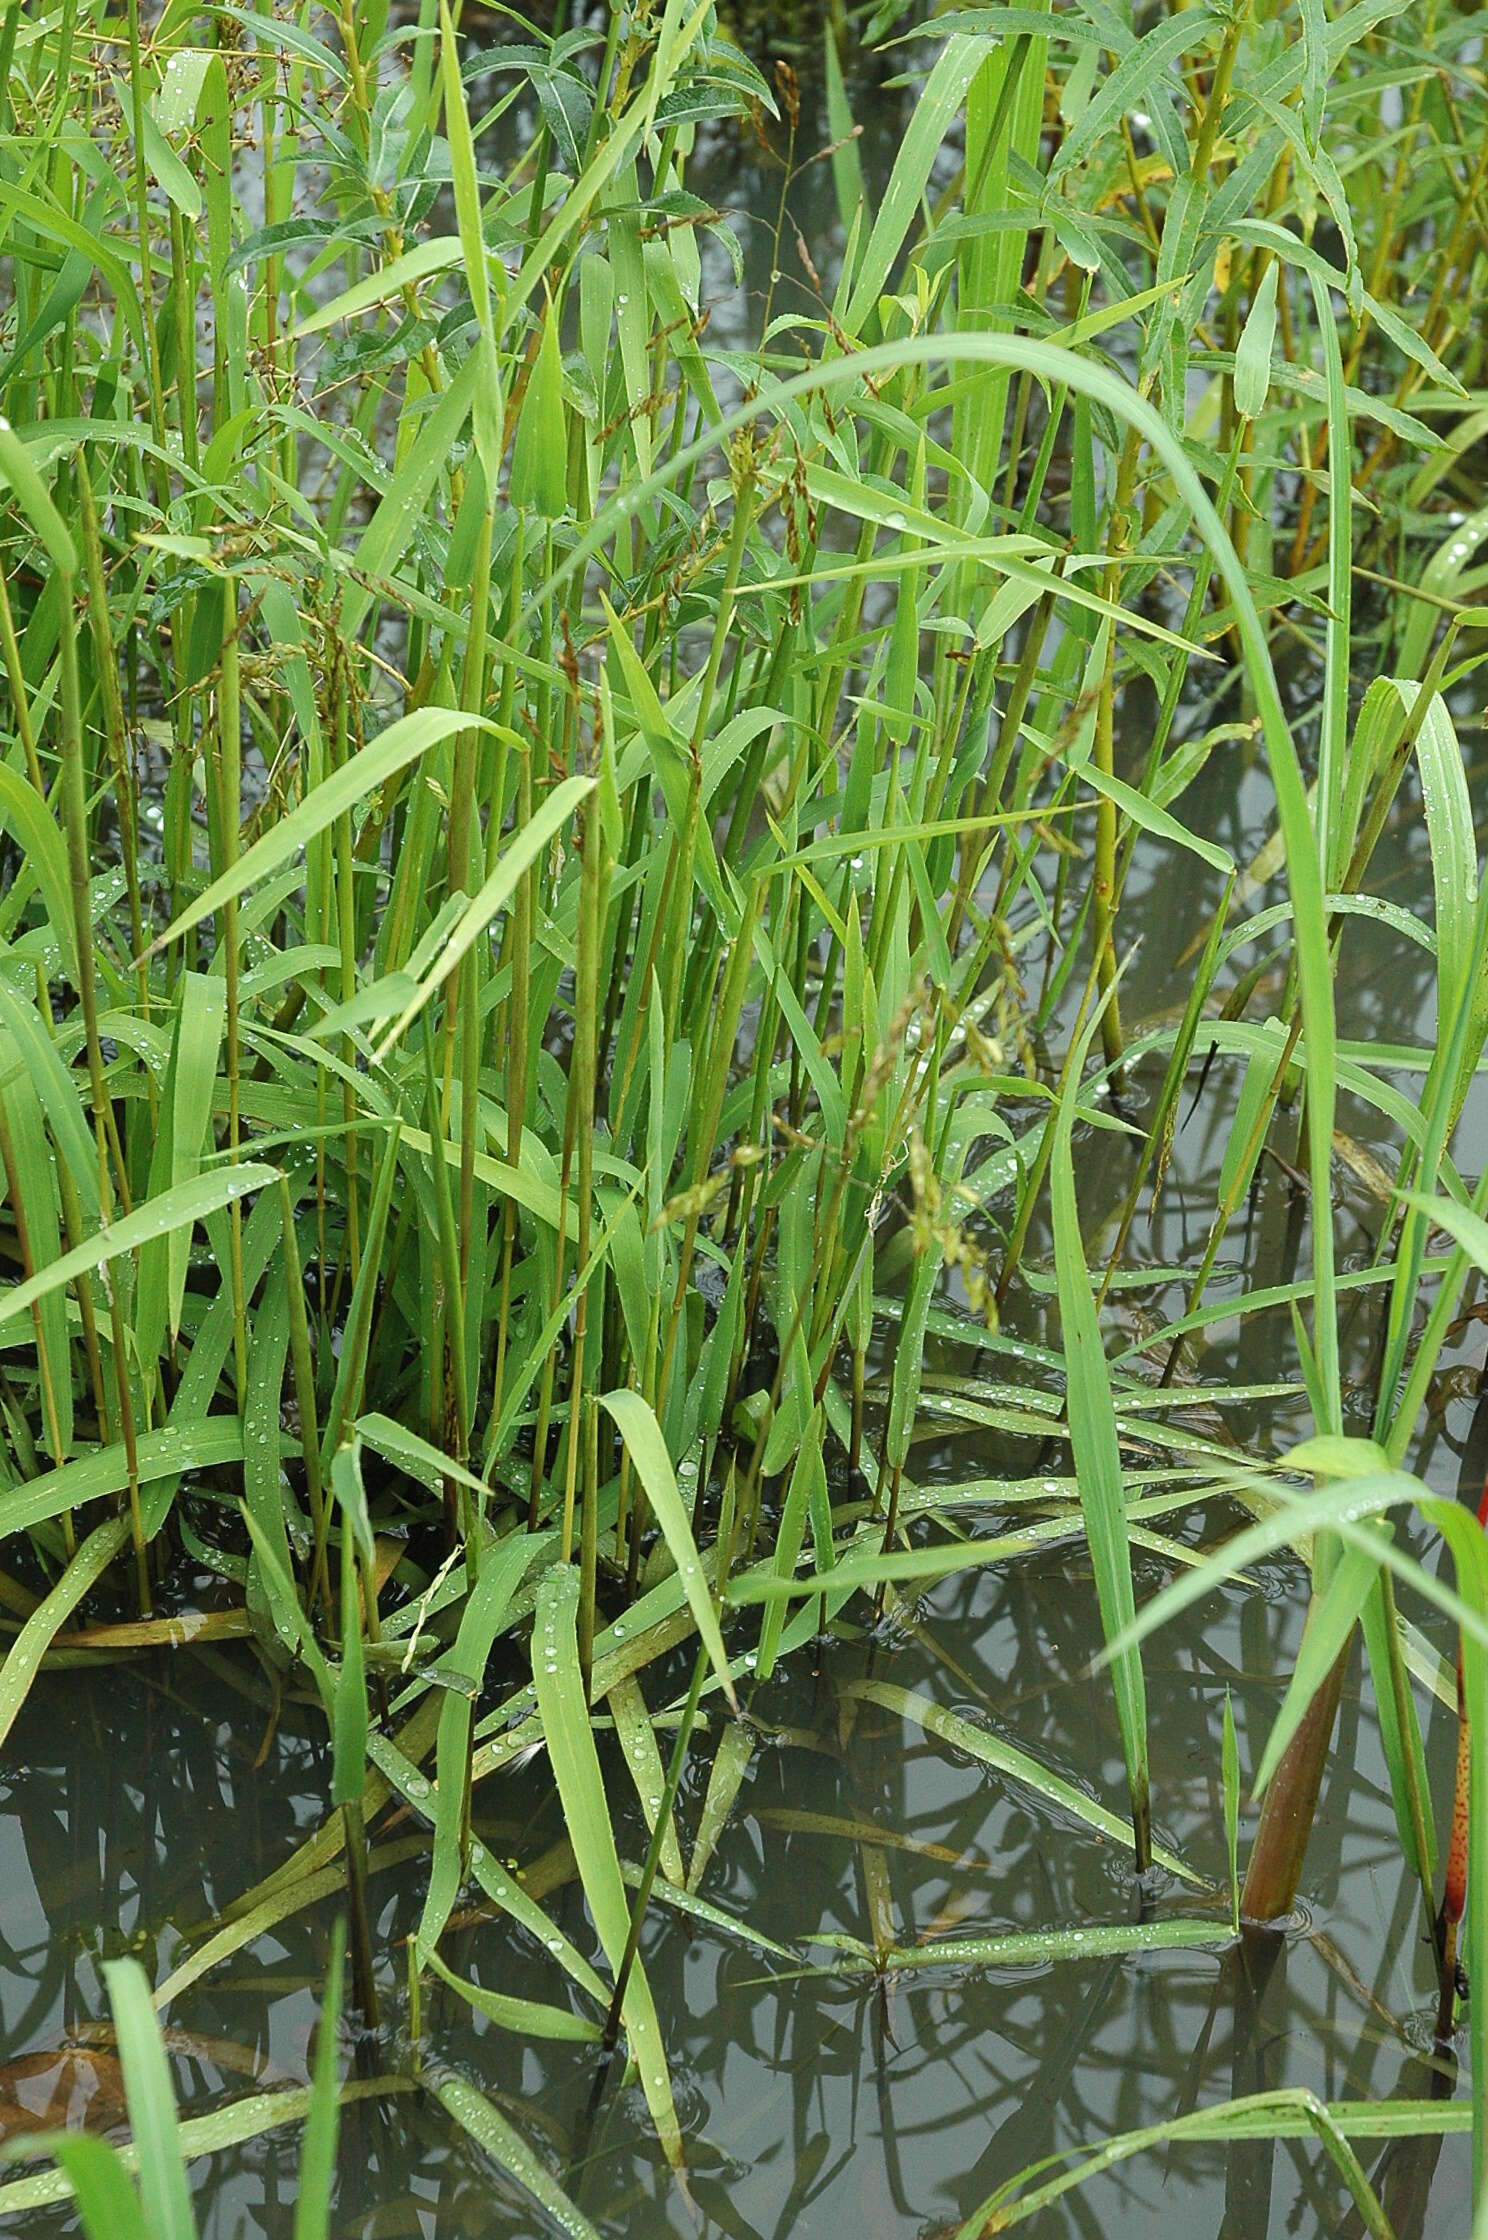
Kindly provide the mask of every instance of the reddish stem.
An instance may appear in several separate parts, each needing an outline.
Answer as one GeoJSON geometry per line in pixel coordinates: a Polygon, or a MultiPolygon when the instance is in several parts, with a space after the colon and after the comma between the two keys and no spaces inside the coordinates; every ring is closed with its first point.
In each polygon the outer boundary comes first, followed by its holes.
{"type": "MultiPolygon", "coordinates": [[[[1470,1736],[1464,1688],[1462,1651],[1459,1640],[1457,1659],[1458,1741],[1451,1829],[1445,1868],[1443,1899],[1438,1922],[1438,1942],[1441,1964],[1437,2038],[1442,2044],[1451,2040],[1457,1985],[1457,1952],[1459,1931],[1466,1900],[1470,1804],[1470,1736]]],[[[1488,1532],[1488,1478],[1478,1510],[1479,1526],[1488,1532]]]]}

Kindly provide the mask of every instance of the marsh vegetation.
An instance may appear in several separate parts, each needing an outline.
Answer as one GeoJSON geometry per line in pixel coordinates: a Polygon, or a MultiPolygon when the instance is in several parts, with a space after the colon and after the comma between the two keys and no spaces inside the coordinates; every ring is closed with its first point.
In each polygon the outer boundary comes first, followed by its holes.
{"type": "Polygon", "coordinates": [[[383,0],[5,0],[0,9],[0,1730],[6,1755],[1,2225],[20,2234],[722,2233],[1190,2231],[1488,2235],[1488,1540],[1482,1530],[1488,881],[1482,876],[1488,167],[1483,18],[1447,0],[841,7],[784,24],[678,0],[522,15],[383,0]]]}

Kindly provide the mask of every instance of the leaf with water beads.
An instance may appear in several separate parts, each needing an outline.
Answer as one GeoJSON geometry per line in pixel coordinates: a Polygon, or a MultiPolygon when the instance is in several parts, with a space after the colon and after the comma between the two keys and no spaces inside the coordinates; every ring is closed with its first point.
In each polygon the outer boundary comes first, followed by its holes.
{"type": "Polygon", "coordinates": [[[135,1959],[127,1958],[105,1963],[103,1970],[123,2069],[131,2128],[140,2153],[140,2189],[146,2221],[154,2240],[196,2240],[196,2225],[192,2209],[167,2058],[143,1969],[135,1959]]]}
{"type": "Polygon", "coordinates": [[[1318,2137],[1347,2185],[1370,2240],[1394,2240],[1393,2230],[1348,2142],[1350,2135],[1363,2138],[1437,2136],[1465,2129],[1466,2106],[1438,2101],[1322,2104],[1307,2088],[1286,2087],[1248,2096],[1126,2132],[1088,2149],[1076,2149],[1073,2168],[1068,2155],[1047,2156],[1001,2185],[957,2229],[951,2240],[977,2240],[1019,2224],[1091,2177],[1148,2148],[1186,2139],[1218,2143],[1318,2137]]]}
{"type": "MultiPolygon", "coordinates": [[[[579,1874],[600,1940],[613,1971],[619,1970],[629,1937],[630,1915],[590,1721],[579,1674],[576,1623],[580,1576],[571,1564],[552,1565],[540,1583],[532,1637],[533,1679],[548,1752],[579,1874]]],[[[656,2009],[639,1954],[628,1980],[622,2014],[657,2132],[670,2164],[681,2169],[682,2145],[656,2009]]]]}
{"type": "Polygon", "coordinates": [[[28,1280],[0,1292],[0,1325],[11,1319],[56,1288],[72,1283],[77,1277],[135,1251],[142,1244],[193,1224],[207,1215],[277,1181],[278,1169],[251,1162],[223,1167],[161,1193],[118,1220],[112,1221],[28,1280]]]}
{"type": "Polygon", "coordinates": [[[30,1614],[0,1670],[0,1744],[5,1739],[27,1695],[53,1637],[85,1595],[127,1543],[130,1528],[127,1518],[116,1518],[99,1525],[77,1549],[56,1584],[30,1614]]]}
{"type": "MultiPolygon", "coordinates": [[[[178,2125],[181,2150],[188,2160],[223,2152],[307,2118],[314,2098],[311,2087],[272,2090],[240,2098],[203,2116],[186,2119],[178,2125]]],[[[0,2186],[0,2216],[11,2216],[67,2200],[73,2192],[72,2173],[65,2169],[40,2172],[0,2186]]],[[[343,2081],[337,2093],[338,2105],[405,2096],[418,2089],[410,2077],[396,2074],[343,2081]]],[[[46,2134],[26,2134],[9,2149],[9,2159],[16,2159],[18,2148],[28,2156],[48,2150],[46,2134]]],[[[132,2141],[113,2151],[124,2171],[138,2170],[140,2158],[137,2146],[132,2141]]],[[[126,2231],[108,2234],[108,2240],[126,2240],[126,2231]]],[[[87,2135],[72,2135],[72,2144],[82,2144],[87,2135]]]]}
{"type": "Polygon", "coordinates": [[[602,1403],[620,1430],[677,1567],[682,1586],[714,1670],[732,1707],[738,1709],[727,1655],[712,1598],[660,1427],[649,1404],[635,1391],[621,1390],[604,1395],[602,1403]]]}
{"type": "Polygon", "coordinates": [[[558,2230],[573,2240],[600,2240],[595,2228],[576,2206],[512,2123],[468,2080],[448,2070],[441,2075],[427,2073],[428,2089],[473,2141],[517,2181],[539,2203],[558,2230]]]}
{"type": "MultiPolygon", "coordinates": [[[[628,1673],[609,1689],[607,1697],[621,1746],[639,1797],[648,1830],[654,1834],[666,1780],[657,1739],[638,1680],[628,1673]]],[[[675,1822],[670,1814],[661,1844],[660,1870],[671,1883],[680,1884],[685,1880],[675,1822]]]]}
{"type": "MultiPolygon", "coordinates": [[[[1130,1826],[1095,1800],[1015,1746],[919,1693],[885,1682],[864,1681],[850,1684],[842,1692],[849,1697],[876,1705],[918,1725],[947,1744],[1033,1791],[1047,1803],[1072,1815],[1109,1840],[1124,1845],[1129,1844],[1130,1826]]],[[[1203,1881],[1182,1860],[1159,1845],[1152,1846],[1153,1862],[1192,1885],[1203,1881]]]]}
{"type": "MultiPolygon", "coordinates": [[[[86,2240],[153,2240],[123,2157],[115,2146],[87,2133],[60,2132],[51,2134],[22,2134],[22,2143],[32,2151],[51,2154],[72,2193],[86,2240]]],[[[0,2198],[14,2189],[0,2187],[0,2198]]]]}
{"type": "MultiPolygon", "coordinates": [[[[1229,1946],[1235,1938],[1231,1923],[1199,1919],[1163,1919],[1147,1922],[1092,1925],[1078,1928],[993,1933],[935,1940],[916,1945],[890,1948],[876,1964],[892,1973],[904,1973],[935,1967],[987,1968],[1052,1966],[1072,1962],[1229,1946]]],[[[823,1972],[838,1974],[858,1972],[864,1962],[847,1958],[823,1972]]]]}

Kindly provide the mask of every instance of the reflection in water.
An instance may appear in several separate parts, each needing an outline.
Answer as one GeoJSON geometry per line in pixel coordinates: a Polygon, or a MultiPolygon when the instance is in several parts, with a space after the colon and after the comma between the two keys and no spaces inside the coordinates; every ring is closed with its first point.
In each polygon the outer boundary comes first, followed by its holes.
{"type": "MultiPolygon", "coordinates": [[[[657,1907],[644,1954],[665,2024],[703,2230],[750,2240],[857,2232],[909,2240],[945,2227],[1033,2160],[1239,2092],[1304,2081],[1328,2098],[1423,2093],[1418,2019],[1431,2005],[1431,1971],[1401,1867],[1377,1735],[1351,1684],[1305,1889],[1306,1922],[1266,1970],[1257,1956],[1183,1952],[1037,1968],[921,1973],[882,1989],[873,1976],[794,1976],[741,1941],[657,1907]]],[[[940,1586],[891,1642],[845,1641],[791,1665],[756,1694],[757,1747],[700,1895],[761,1934],[801,1948],[832,1932],[867,1940],[1135,1918],[1135,1893],[1121,1852],[892,1714],[845,1694],[871,1670],[982,1722],[1102,1796],[1119,1794],[1120,1748],[1107,1690],[1082,1672],[1095,1618],[1087,1563],[1069,1549],[940,1586]]],[[[17,1734],[2,1806],[4,2122],[121,2123],[118,2079],[104,2035],[99,1961],[128,1947],[162,1978],[197,1924],[286,1857],[326,1793],[315,1715],[286,1706],[260,1771],[253,1674],[181,1654],[161,1667],[58,1677],[36,1696],[17,1734]]],[[[614,2081],[596,2110],[588,2047],[519,2044],[431,1986],[427,2052],[465,2071],[524,2127],[604,2233],[693,2230],[652,2142],[639,2090],[614,2081]]],[[[1207,1878],[1224,1879],[1218,1736],[1225,1687],[1234,1697],[1244,1765],[1256,1756],[1295,1638],[1297,1596],[1210,1604],[1155,1648],[1149,1668],[1160,1834],[1207,1878]]],[[[305,2075],[332,1906],[284,1922],[176,1998],[166,2016],[177,2092],[193,2114],[305,2075]]],[[[1137,2235],[1157,2215],[1187,2234],[1346,2229],[1347,2195],[1312,2144],[1197,2148],[1140,2157],[1053,2207],[1030,2231],[1137,2235]]],[[[348,2110],[335,2229],[344,2234],[531,2234],[534,2213],[427,2100],[348,2110]]],[[[500,1858],[537,1862],[555,1923],[597,1959],[542,1759],[477,1791],[478,1831],[500,1858]]],[[[204,2234],[287,2234],[298,2142],[291,2129],[198,2164],[204,2234]]],[[[506,1919],[470,1910],[445,1939],[449,1964],[480,1985],[552,2000],[565,1996],[550,1956],[506,1919]]],[[[1468,2183],[1466,2140],[1393,2152],[1384,2171],[1408,2233],[1429,2190],[1433,2231],[1462,2230],[1468,2183]]],[[[372,1880],[387,2010],[400,2014],[401,1941],[416,1927],[425,1870],[417,1857],[372,1880]]],[[[644,1848],[640,1814],[616,1751],[605,1766],[630,1856],[644,1848]]],[[[713,1745],[700,1742],[680,1810],[685,1849],[698,1823],[713,1745]]],[[[24,2219],[27,2239],[74,2228],[54,2209],[24,2219]]],[[[1432,1771],[1447,1778],[1451,1738],[1437,1721],[1432,1771]]],[[[685,1676],[648,1674],[652,1703],[685,1676]]]]}

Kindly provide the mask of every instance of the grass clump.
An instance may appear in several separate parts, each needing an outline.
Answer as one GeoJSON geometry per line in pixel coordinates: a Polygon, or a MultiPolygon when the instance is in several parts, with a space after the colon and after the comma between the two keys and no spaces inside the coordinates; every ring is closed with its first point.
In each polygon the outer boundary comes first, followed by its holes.
{"type": "MultiPolygon", "coordinates": [[[[955,1570],[1062,1537],[1087,1544],[1126,1764],[1126,1796],[1100,1803],[1008,1745],[998,1770],[1107,1835],[1126,1818],[1137,1870],[1190,1871],[1154,1842],[1141,1640],[1216,1564],[1138,1610],[1133,1547],[1180,1559],[1150,1525],[1227,1491],[1258,1515],[1219,1569],[1301,1545],[1313,1566],[1309,1632],[1258,1775],[1266,1797],[1239,1909],[1272,1920],[1292,1906],[1348,1647],[1362,1621],[1405,1851],[1435,1911],[1435,1834],[1396,1584],[1460,1629],[1464,1783],[1481,1799],[1488,1586],[1479,1525],[1408,1474],[1433,1374],[1488,1234],[1458,1127],[1488,1032],[1488,897],[1456,721],[1480,664],[1484,86],[1468,24],[1445,5],[1159,8],[1132,31],[1074,5],[875,19],[905,41],[919,88],[885,181],[866,191],[836,30],[825,31],[835,255],[791,232],[807,146],[796,74],[761,75],[708,5],[614,6],[596,22],[483,52],[447,7],[8,4],[0,18],[4,343],[0,998],[3,1662],[0,1735],[56,1656],[236,1636],[323,1706],[334,1759],[323,1830],[154,1991],[157,2006],[286,1913],[345,1887],[355,2000],[373,2030],[394,1986],[369,1924],[366,1879],[404,1843],[429,1852],[428,1893],[410,1964],[411,2075],[570,2230],[589,2229],[527,2144],[465,2078],[417,2068],[419,1988],[465,1882],[546,1939],[583,2010],[499,2000],[504,2027],[627,2043],[668,2161],[687,2159],[639,1933],[651,1894],[682,1865],[672,1813],[705,1688],[740,1713],[779,1659],[955,1570]],[[1285,1300],[1314,1436],[1245,1470],[1170,1411],[1156,1496],[1146,1434],[1197,1332],[1254,1304],[1210,1295],[1215,1266],[1268,1147],[1307,1197],[1307,1262],[1285,1300]],[[932,1320],[998,1360],[998,1314],[1053,1286],[1060,1342],[1032,1386],[964,1387],[959,1404],[1073,1459],[1030,1529],[966,1538],[1013,1497],[995,1478],[940,1492],[930,1527],[911,1476],[932,1320]],[[1236,1096],[1206,1243],[1155,1334],[1118,1352],[1109,1339],[1134,1221],[1157,1208],[1187,1094],[1236,1096]],[[473,1793],[532,1742],[546,1747],[607,1971],[562,1939],[473,1831],[473,1793]],[[1368,1283],[1385,1303],[1367,1439],[1341,1331],[1332,1185],[1341,1097],[1375,1112],[1398,1161],[1368,1283]],[[1438,1030],[1410,1093],[1335,1017],[1335,975],[1360,923],[1382,918],[1434,956],[1438,1030]],[[709,134],[762,140],[779,172],[769,291],[742,346],[710,339],[708,303],[739,249],[732,220],[688,184],[709,134]],[[1147,1020],[1122,927],[1136,863],[1193,880],[1204,907],[1176,1018],[1147,1020]],[[1205,766],[1245,754],[1265,780],[1273,839],[1250,866],[1204,824],[1205,766]],[[1421,786],[1435,907],[1414,917],[1369,884],[1396,799],[1421,786]],[[593,1738],[612,1719],[651,1799],[645,1864],[624,1859],[593,1738]],[[1114,1126],[1132,1149],[1114,1240],[1097,1250],[1075,1145],[1114,1126]],[[1399,1552],[1375,1520],[1409,1502],[1453,1553],[1454,1589],[1399,1552]],[[665,1653],[696,1641],[680,1706],[643,1692],[665,1653]],[[496,1644],[530,1640],[531,1684],[494,1683],[496,1644]]],[[[1371,2232],[1388,2228],[1352,2145],[1359,2111],[1276,2094],[1212,2120],[1318,2137],[1371,2232]]],[[[1448,1954],[1488,1951],[1484,1816],[1461,1811],[1448,1954]]],[[[989,2231],[1055,2197],[1068,2175],[977,2213],[989,2231]]],[[[903,1715],[949,1743],[944,1707],[910,1698],[903,1715]]],[[[743,1768],[718,1745],[719,1823],[743,1768]]]]}

